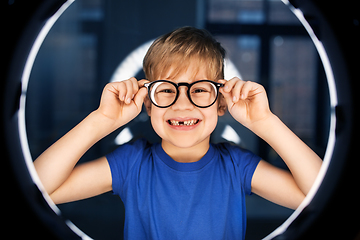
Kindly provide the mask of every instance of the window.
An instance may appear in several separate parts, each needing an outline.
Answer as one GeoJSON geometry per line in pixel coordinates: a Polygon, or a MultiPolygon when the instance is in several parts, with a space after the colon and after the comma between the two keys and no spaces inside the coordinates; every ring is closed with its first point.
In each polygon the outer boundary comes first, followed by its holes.
{"type": "MultiPolygon", "coordinates": [[[[208,13],[205,27],[224,45],[230,60],[234,63],[244,80],[258,82],[266,88],[272,111],[293,131],[316,152],[323,158],[326,147],[329,125],[330,106],[326,80],[321,62],[312,41],[299,21],[288,8],[279,0],[209,0],[208,5],[208,13]]],[[[247,239],[259,239],[264,237],[282,223],[292,213],[286,209],[279,207],[253,195],[247,198],[247,210],[248,218],[247,239]],[[268,226],[268,230],[259,231],[258,225],[268,226]]],[[[240,136],[242,145],[256,153],[264,159],[274,165],[286,169],[286,166],[277,154],[263,141],[237,123],[230,124],[240,136]]],[[[231,117],[225,115],[226,121],[231,122],[231,117]]]]}
{"type": "MultiPolygon", "coordinates": [[[[243,79],[260,83],[266,88],[272,111],[278,116],[303,140],[322,156],[324,153],[327,140],[327,133],[325,129],[319,136],[319,129],[323,129],[322,124],[328,127],[329,121],[328,116],[329,106],[323,101],[317,101],[321,98],[327,99],[327,87],[319,57],[311,40],[304,28],[290,10],[279,0],[260,0],[256,1],[244,0],[210,0],[208,4],[208,12],[206,24],[206,28],[215,35],[220,42],[225,46],[229,57],[237,67],[243,79]]],[[[263,158],[276,165],[279,161],[278,156],[267,147],[265,143],[259,141],[256,146],[249,146],[250,149],[255,149],[263,158]]]]}

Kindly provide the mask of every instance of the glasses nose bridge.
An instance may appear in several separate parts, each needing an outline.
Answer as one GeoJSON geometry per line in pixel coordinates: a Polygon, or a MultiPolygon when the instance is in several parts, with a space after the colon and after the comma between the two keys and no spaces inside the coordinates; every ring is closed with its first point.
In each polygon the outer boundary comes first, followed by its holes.
{"type": "Polygon", "coordinates": [[[178,93],[178,97],[180,97],[181,92],[182,92],[180,87],[187,87],[182,89],[185,89],[182,91],[186,91],[184,93],[188,98],[190,97],[188,93],[189,90],[192,84],[191,84],[184,82],[179,82],[181,83],[177,83],[176,85],[178,93]]]}
{"type": "Polygon", "coordinates": [[[191,87],[191,84],[185,82],[181,82],[176,84],[178,92],[179,90],[180,92],[180,87],[184,86],[185,87],[188,89],[191,87]]]}
{"type": "Polygon", "coordinates": [[[181,82],[176,84],[177,90],[178,91],[176,100],[175,101],[172,106],[176,108],[180,107],[177,105],[181,105],[181,107],[185,107],[185,104],[187,109],[190,105],[193,107],[193,104],[188,93],[191,86],[191,84],[185,82],[181,82]],[[187,87],[185,88],[179,88],[181,87],[187,87]],[[184,98],[185,96],[185,100],[184,98]],[[181,90],[182,89],[184,90],[181,90]]]}

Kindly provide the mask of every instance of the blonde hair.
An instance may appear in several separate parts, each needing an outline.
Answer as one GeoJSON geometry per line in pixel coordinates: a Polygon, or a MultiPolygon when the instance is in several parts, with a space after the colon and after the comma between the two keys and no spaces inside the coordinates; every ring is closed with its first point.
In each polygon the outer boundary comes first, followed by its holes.
{"type": "Polygon", "coordinates": [[[224,78],[224,66],[225,50],[211,35],[208,31],[199,29],[192,27],[182,27],[160,37],[151,45],[143,61],[143,67],[146,77],[149,81],[159,80],[161,78],[175,78],[180,74],[186,71],[191,64],[196,64],[198,71],[201,67],[205,67],[208,75],[209,80],[216,80],[224,78]]]}

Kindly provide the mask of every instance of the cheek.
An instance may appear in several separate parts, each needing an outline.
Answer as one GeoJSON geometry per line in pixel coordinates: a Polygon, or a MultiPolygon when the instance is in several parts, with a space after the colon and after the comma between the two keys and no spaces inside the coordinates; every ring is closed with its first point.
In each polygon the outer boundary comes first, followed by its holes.
{"type": "Polygon", "coordinates": [[[217,124],[218,120],[217,108],[212,108],[213,106],[210,108],[212,109],[206,109],[210,111],[203,111],[203,115],[204,115],[206,121],[205,122],[207,129],[208,127],[210,131],[211,129],[211,133],[214,130],[217,124]]]}
{"type": "Polygon", "coordinates": [[[163,118],[164,114],[163,111],[160,110],[155,107],[152,107],[150,116],[151,124],[155,132],[160,136],[162,135],[163,131],[163,127],[164,122],[163,118]]]}

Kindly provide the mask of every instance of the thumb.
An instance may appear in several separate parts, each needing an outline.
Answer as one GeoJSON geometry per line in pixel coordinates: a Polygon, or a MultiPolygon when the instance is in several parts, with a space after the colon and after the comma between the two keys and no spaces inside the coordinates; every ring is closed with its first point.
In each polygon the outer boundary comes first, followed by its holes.
{"type": "Polygon", "coordinates": [[[144,87],[143,87],[139,89],[135,96],[133,100],[136,106],[141,109],[142,105],[147,94],[147,89],[144,87]]]}
{"type": "Polygon", "coordinates": [[[232,99],[232,93],[230,92],[225,92],[221,87],[220,92],[220,94],[221,92],[225,100],[228,107],[232,105],[234,103],[232,99]]]}

